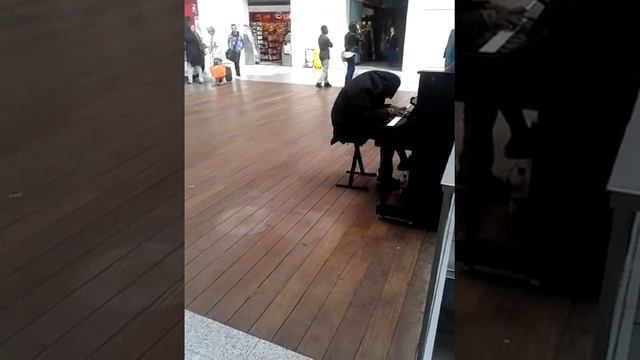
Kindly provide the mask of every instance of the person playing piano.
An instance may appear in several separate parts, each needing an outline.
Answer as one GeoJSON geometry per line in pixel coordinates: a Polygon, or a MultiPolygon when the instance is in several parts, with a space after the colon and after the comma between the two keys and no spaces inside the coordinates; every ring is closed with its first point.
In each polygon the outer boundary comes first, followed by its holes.
{"type": "MultiPolygon", "coordinates": [[[[353,142],[359,145],[366,143],[370,139],[383,139],[387,134],[387,125],[394,116],[402,116],[403,110],[399,108],[385,103],[386,99],[391,99],[399,88],[401,81],[398,76],[390,72],[376,70],[363,73],[352,80],[340,91],[334,103],[331,113],[333,132],[332,145],[338,142],[353,142]]],[[[380,167],[378,173],[378,180],[382,186],[390,186],[394,185],[393,172],[393,156],[396,151],[392,146],[385,145],[384,140],[380,149],[380,167]]],[[[406,152],[398,150],[397,152],[401,160],[401,164],[406,164],[408,160],[406,152]]]]}

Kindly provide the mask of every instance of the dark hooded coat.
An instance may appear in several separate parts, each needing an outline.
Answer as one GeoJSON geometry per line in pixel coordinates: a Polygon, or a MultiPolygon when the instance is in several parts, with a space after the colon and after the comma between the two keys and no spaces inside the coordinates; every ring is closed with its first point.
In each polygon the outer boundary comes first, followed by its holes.
{"type": "Polygon", "coordinates": [[[339,93],[334,103],[331,114],[333,129],[333,135],[332,144],[336,142],[354,142],[362,144],[374,136],[376,127],[384,126],[390,115],[386,109],[385,100],[394,96],[398,89],[401,81],[399,77],[391,72],[381,71],[368,71],[358,76],[348,83],[339,93]]]}
{"type": "Polygon", "coordinates": [[[193,66],[204,66],[205,60],[204,52],[201,46],[201,41],[197,34],[195,34],[190,28],[185,28],[185,38],[184,40],[185,44],[186,60],[193,66]]]}

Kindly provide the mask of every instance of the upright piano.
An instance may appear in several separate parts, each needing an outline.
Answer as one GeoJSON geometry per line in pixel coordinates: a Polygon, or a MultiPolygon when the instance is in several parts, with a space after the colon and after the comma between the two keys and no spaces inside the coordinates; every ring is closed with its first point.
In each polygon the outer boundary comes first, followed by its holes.
{"type": "MultiPolygon", "coordinates": [[[[405,191],[403,205],[391,205],[386,202],[387,193],[381,193],[381,201],[377,208],[377,214],[383,217],[405,220],[413,225],[434,230],[437,228],[442,200],[442,194],[440,184],[442,174],[445,169],[449,155],[454,142],[454,73],[421,71],[418,93],[414,100],[413,109],[405,114],[402,119],[392,119],[389,124],[390,136],[385,139],[388,145],[412,151],[407,187],[405,191]]],[[[383,141],[377,141],[378,146],[383,141]]]]}

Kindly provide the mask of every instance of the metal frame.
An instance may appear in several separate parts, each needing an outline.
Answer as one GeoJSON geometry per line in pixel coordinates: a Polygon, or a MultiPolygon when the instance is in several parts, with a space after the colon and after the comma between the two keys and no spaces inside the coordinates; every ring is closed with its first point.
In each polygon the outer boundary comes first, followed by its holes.
{"type": "Polygon", "coordinates": [[[438,234],[430,276],[429,284],[418,347],[417,360],[431,360],[433,356],[437,332],[438,324],[444,289],[447,278],[453,279],[453,275],[450,271],[449,264],[452,250],[455,219],[455,197],[454,190],[455,186],[454,179],[454,149],[452,149],[441,183],[443,188],[443,197],[439,221],[438,234]]]}
{"type": "Polygon", "coordinates": [[[345,171],[349,175],[348,184],[336,184],[337,187],[353,189],[364,191],[368,191],[370,189],[366,186],[354,186],[353,184],[355,175],[374,177],[378,175],[375,173],[369,173],[365,172],[365,168],[363,162],[362,156],[358,145],[354,144],[354,152],[351,166],[350,170],[345,171]],[[356,171],[356,167],[357,165],[360,171],[356,171]]]}
{"type": "Polygon", "coordinates": [[[451,236],[448,235],[453,232],[454,222],[454,194],[450,193],[445,193],[441,210],[440,224],[434,257],[431,270],[431,277],[428,289],[424,315],[418,349],[418,360],[431,360],[433,355],[440,311],[445,284],[448,272],[448,265],[451,248],[451,236]]]}

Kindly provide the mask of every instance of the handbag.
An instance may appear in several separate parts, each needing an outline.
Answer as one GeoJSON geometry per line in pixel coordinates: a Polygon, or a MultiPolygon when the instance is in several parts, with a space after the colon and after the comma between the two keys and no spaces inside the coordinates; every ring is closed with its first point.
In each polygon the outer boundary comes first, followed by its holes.
{"type": "Polygon", "coordinates": [[[225,53],[225,55],[226,59],[231,60],[229,61],[235,62],[235,58],[234,54],[235,52],[230,49],[227,49],[225,53]]]}
{"type": "Polygon", "coordinates": [[[346,62],[348,58],[355,56],[355,53],[350,51],[342,51],[341,56],[342,61],[346,62]]]}

